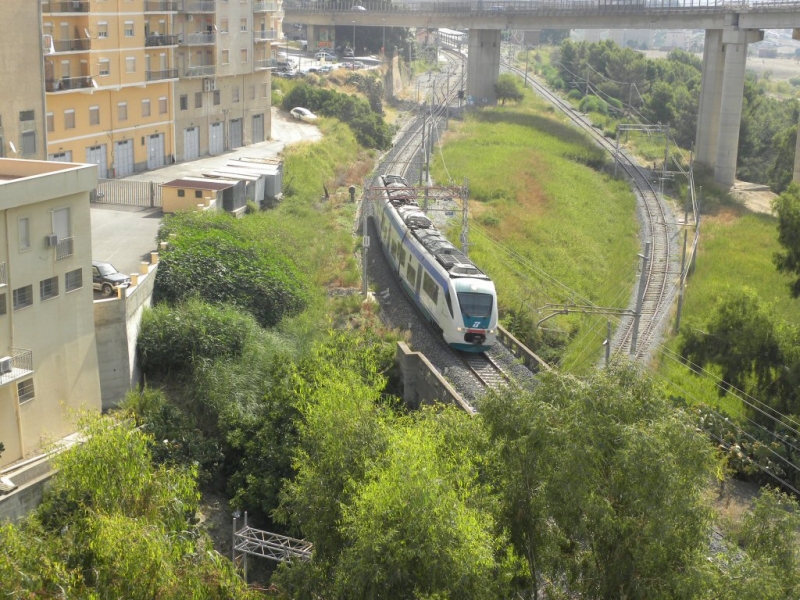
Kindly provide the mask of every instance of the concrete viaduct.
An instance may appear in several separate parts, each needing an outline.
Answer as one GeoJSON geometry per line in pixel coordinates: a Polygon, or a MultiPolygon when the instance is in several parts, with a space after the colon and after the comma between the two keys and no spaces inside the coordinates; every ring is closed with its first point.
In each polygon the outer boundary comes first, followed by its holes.
{"type": "Polygon", "coordinates": [[[364,1],[354,10],[352,0],[324,2],[285,0],[283,4],[287,19],[307,24],[310,49],[319,41],[318,33],[331,26],[415,27],[469,29],[467,80],[467,94],[495,102],[494,84],[499,74],[502,30],[579,29],[705,29],[705,41],[696,138],[696,160],[713,169],[718,183],[730,186],[734,185],[748,43],[763,40],[763,29],[794,29],[794,39],[800,39],[800,0],[745,0],[732,2],[723,0],[538,0],[524,1],[486,0],[401,3],[364,1]]]}

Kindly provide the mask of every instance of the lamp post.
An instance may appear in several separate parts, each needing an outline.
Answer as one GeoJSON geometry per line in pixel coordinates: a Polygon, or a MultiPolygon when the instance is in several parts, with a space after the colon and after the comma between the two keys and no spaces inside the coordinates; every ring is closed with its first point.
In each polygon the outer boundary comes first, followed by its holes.
{"type": "Polygon", "coordinates": [[[355,21],[352,21],[353,25],[353,47],[352,68],[353,72],[355,69],[355,58],[356,40],[355,36],[356,34],[356,26],[355,21]]]}

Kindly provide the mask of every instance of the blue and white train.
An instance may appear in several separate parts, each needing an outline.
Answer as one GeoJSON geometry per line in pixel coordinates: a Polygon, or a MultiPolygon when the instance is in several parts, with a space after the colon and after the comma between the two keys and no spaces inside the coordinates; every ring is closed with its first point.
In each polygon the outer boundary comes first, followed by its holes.
{"type": "Polygon", "coordinates": [[[449,242],[422,211],[416,201],[414,191],[402,177],[395,175],[380,176],[383,190],[373,195],[372,213],[385,255],[396,271],[401,285],[430,322],[441,331],[445,340],[451,347],[468,352],[484,352],[495,344],[498,319],[496,292],[493,282],[462,253],[449,242]]]}

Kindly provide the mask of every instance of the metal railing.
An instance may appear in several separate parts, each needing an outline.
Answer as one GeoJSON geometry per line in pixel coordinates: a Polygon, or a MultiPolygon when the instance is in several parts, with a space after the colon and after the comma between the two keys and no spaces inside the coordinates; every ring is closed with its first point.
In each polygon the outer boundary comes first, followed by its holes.
{"type": "Polygon", "coordinates": [[[277,59],[259,59],[254,61],[254,67],[256,70],[273,69],[277,68],[277,59]]]}
{"type": "Polygon", "coordinates": [[[90,9],[90,4],[88,1],[76,0],[67,0],[69,1],[42,2],[42,13],[88,13],[90,9]]]}
{"type": "Polygon", "coordinates": [[[253,2],[253,12],[255,13],[276,12],[280,10],[280,8],[277,2],[253,2]]]}
{"type": "Polygon", "coordinates": [[[56,260],[61,260],[70,257],[74,255],[74,237],[66,237],[59,240],[56,249],[56,260]]]}
{"type": "Polygon", "coordinates": [[[211,76],[215,75],[216,71],[216,65],[199,65],[195,66],[190,66],[186,67],[184,74],[185,77],[204,77],[211,76]]]}
{"type": "Polygon", "coordinates": [[[179,36],[179,44],[184,45],[209,45],[215,43],[215,32],[193,32],[191,33],[185,33],[179,36]]]}
{"type": "Polygon", "coordinates": [[[64,40],[53,40],[52,46],[55,52],[86,51],[91,49],[91,40],[87,38],[82,39],[64,40]]]}
{"type": "Polygon", "coordinates": [[[0,372],[0,385],[4,385],[33,373],[32,350],[13,348],[8,348],[11,361],[11,369],[5,372],[0,372]]]}
{"type": "Polygon", "coordinates": [[[46,79],[45,82],[47,92],[56,92],[76,89],[93,88],[93,82],[92,77],[68,77],[70,78],[52,79],[46,79]]]}
{"type": "Polygon", "coordinates": [[[178,69],[165,69],[167,70],[147,71],[146,74],[146,81],[154,81],[168,79],[178,79],[178,69]]]}
{"type": "Polygon", "coordinates": [[[182,6],[179,8],[179,12],[186,13],[215,13],[215,2],[212,0],[200,0],[198,1],[190,1],[184,2],[182,6]]]}
{"type": "Polygon", "coordinates": [[[265,30],[263,31],[258,31],[254,32],[254,40],[255,42],[275,40],[279,38],[279,32],[276,30],[265,30]]]}
{"type": "Polygon", "coordinates": [[[176,35],[153,34],[146,36],[145,45],[147,47],[170,46],[177,45],[178,41],[178,36],[176,35]]]}
{"type": "Polygon", "coordinates": [[[145,12],[178,12],[180,5],[180,3],[176,1],[166,0],[145,0],[145,12]]]}

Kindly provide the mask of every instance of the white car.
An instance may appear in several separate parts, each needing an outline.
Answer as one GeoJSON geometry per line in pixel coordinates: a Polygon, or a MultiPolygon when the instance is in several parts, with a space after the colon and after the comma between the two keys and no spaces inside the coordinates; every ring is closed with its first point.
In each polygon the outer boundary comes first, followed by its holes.
{"type": "Polygon", "coordinates": [[[290,114],[295,118],[302,121],[311,122],[315,121],[317,118],[317,116],[307,109],[302,107],[296,107],[290,110],[290,114]]]}
{"type": "Polygon", "coordinates": [[[314,58],[319,61],[325,61],[334,62],[338,59],[336,55],[326,51],[320,51],[315,54],[314,58]]]}
{"type": "Polygon", "coordinates": [[[362,12],[367,11],[367,8],[364,7],[360,5],[354,5],[351,10],[355,11],[359,11],[362,12]]]}

